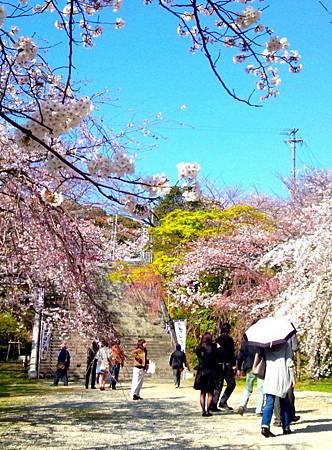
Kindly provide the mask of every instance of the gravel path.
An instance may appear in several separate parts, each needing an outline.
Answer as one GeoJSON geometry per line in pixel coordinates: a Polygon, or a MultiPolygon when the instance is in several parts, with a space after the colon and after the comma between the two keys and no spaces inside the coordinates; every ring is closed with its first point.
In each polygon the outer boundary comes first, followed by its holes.
{"type": "MultiPolygon", "coordinates": [[[[270,428],[279,436],[267,439],[260,435],[260,419],[253,413],[254,397],[249,407],[249,411],[242,417],[234,412],[217,413],[209,418],[201,417],[198,402],[199,393],[193,390],[189,381],[179,389],[175,389],[171,383],[159,382],[155,380],[146,380],[141,393],[144,400],[140,401],[129,400],[128,391],[129,385],[125,384],[115,391],[84,390],[81,386],[50,388],[48,394],[34,397],[14,397],[0,400],[0,448],[6,450],[17,449],[28,450],[45,449],[88,450],[165,449],[169,450],[192,449],[215,449],[226,450],[254,449],[298,450],[303,449],[328,450],[332,449],[332,395],[314,392],[296,392],[297,413],[301,415],[301,421],[292,426],[293,433],[284,437],[281,433],[281,428],[270,428]]],[[[229,403],[237,408],[241,393],[241,387],[234,393],[229,403]]]]}

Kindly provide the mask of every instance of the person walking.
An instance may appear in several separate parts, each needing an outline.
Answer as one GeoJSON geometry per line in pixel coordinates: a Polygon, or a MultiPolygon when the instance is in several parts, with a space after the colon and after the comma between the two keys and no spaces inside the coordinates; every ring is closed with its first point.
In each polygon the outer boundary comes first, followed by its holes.
{"type": "Polygon", "coordinates": [[[58,355],[56,373],[55,371],[54,385],[57,386],[60,379],[63,379],[64,385],[64,386],[68,386],[68,374],[67,372],[70,366],[70,354],[67,348],[67,344],[63,343],[60,351],[58,355]]]}
{"type": "Polygon", "coordinates": [[[213,396],[213,402],[212,411],[219,411],[219,407],[228,410],[233,410],[233,408],[229,406],[227,402],[235,388],[236,384],[235,378],[236,366],[235,348],[234,341],[230,334],[231,327],[229,323],[223,323],[220,328],[221,334],[216,340],[217,348],[217,364],[216,385],[213,396]],[[226,388],[223,394],[222,393],[224,382],[226,380],[226,388]]]}
{"type": "Polygon", "coordinates": [[[261,434],[266,437],[272,437],[276,436],[270,431],[270,425],[273,413],[274,404],[276,396],[280,398],[281,417],[283,432],[283,434],[290,434],[291,432],[290,428],[291,418],[290,405],[287,393],[292,383],[293,353],[289,341],[284,344],[275,345],[270,348],[265,349],[266,368],[263,386],[263,391],[266,397],[265,404],[263,410],[261,426],[261,434]]]}
{"type": "Polygon", "coordinates": [[[263,380],[259,378],[252,373],[252,369],[255,357],[255,354],[259,352],[259,348],[254,346],[249,346],[246,340],[243,338],[241,345],[238,356],[237,361],[237,373],[239,377],[243,371],[247,379],[246,380],[245,387],[239,407],[237,411],[241,416],[245,412],[250,397],[253,391],[253,386],[255,381],[257,380],[257,390],[256,407],[255,411],[257,415],[261,415],[264,401],[263,384],[263,380]]]}
{"type": "MultiPolygon", "coordinates": [[[[291,369],[292,383],[287,393],[288,398],[290,406],[290,414],[291,420],[290,418],[291,423],[298,422],[302,418],[298,415],[296,415],[295,402],[294,388],[295,382],[295,373],[294,369],[291,369]]],[[[280,398],[276,397],[274,405],[274,411],[275,419],[272,425],[282,427],[281,417],[280,398]]],[[[294,359],[294,355],[299,349],[299,345],[298,340],[296,335],[293,335],[289,341],[293,355],[293,361],[294,359]]]]}
{"type": "Polygon", "coordinates": [[[122,368],[124,364],[125,356],[123,350],[120,345],[120,339],[117,339],[111,347],[111,356],[110,377],[111,383],[110,387],[114,390],[116,389],[116,385],[118,381],[121,366],[122,368]]]}
{"type": "Polygon", "coordinates": [[[133,362],[133,372],[131,389],[131,393],[133,400],[142,400],[142,397],[140,397],[140,391],[142,387],[144,379],[144,375],[148,367],[148,363],[146,343],[145,339],[138,339],[136,346],[132,353],[134,359],[133,362]]]}
{"type": "Polygon", "coordinates": [[[91,375],[91,389],[96,389],[96,373],[97,361],[96,357],[99,347],[98,343],[95,339],[89,348],[88,347],[87,354],[87,365],[85,381],[85,388],[88,389],[89,385],[90,377],[91,375]]]}
{"type": "Polygon", "coordinates": [[[178,388],[180,387],[181,374],[185,366],[187,366],[186,356],[184,352],[181,350],[181,346],[180,344],[176,344],[176,349],[170,356],[169,365],[172,367],[174,380],[175,387],[178,388]]]}
{"type": "Polygon", "coordinates": [[[211,411],[213,403],[213,393],[215,388],[216,368],[216,348],[212,341],[212,337],[210,333],[204,333],[202,337],[199,345],[196,349],[196,354],[198,358],[198,368],[193,386],[195,390],[200,390],[200,403],[203,417],[208,417],[212,416],[211,411]]]}
{"type": "Polygon", "coordinates": [[[101,391],[105,391],[105,386],[107,377],[109,372],[110,358],[110,352],[109,350],[107,341],[103,340],[102,339],[101,346],[97,352],[96,356],[97,362],[96,373],[99,374],[99,387],[101,391]]]}

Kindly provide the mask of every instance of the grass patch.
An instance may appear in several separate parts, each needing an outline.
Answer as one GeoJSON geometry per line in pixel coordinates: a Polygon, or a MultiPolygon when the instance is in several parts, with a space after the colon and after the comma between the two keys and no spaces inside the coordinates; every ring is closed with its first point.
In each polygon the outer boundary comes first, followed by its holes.
{"type": "Polygon", "coordinates": [[[309,379],[301,381],[296,382],[295,389],[301,391],[316,391],[321,392],[332,393],[332,378],[328,378],[324,379],[309,379]]]}
{"type": "MultiPolygon", "coordinates": [[[[30,397],[43,395],[51,392],[60,390],[66,393],[73,391],[74,387],[68,386],[64,391],[60,380],[59,387],[52,387],[53,379],[41,380],[29,379],[26,372],[22,369],[22,365],[17,363],[0,363],[0,399],[11,397],[30,397]]],[[[76,386],[75,391],[78,390],[76,386]]]]}

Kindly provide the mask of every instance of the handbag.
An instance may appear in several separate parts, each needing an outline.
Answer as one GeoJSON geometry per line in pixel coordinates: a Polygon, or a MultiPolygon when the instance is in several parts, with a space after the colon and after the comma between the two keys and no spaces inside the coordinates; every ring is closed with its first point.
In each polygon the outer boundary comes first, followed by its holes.
{"type": "Polygon", "coordinates": [[[108,367],[109,369],[108,365],[105,360],[101,360],[99,364],[99,370],[102,371],[108,371],[108,367]]]}
{"type": "Polygon", "coordinates": [[[253,365],[252,370],[252,374],[256,376],[257,378],[264,379],[265,375],[266,367],[266,363],[265,359],[260,353],[256,353],[255,356],[253,365]]]}

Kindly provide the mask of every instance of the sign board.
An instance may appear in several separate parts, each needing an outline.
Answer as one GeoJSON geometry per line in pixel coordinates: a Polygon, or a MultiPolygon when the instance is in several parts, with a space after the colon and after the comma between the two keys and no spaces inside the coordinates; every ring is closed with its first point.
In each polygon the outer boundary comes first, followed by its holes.
{"type": "Polygon", "coordinates": [[[49,352],[50,339],[51,335],[51,331],[48,325],[44,323],[42,325],[41,335],[40,346],[40,360],[47,360],[49,352]]]}
{"type": "Polygon", "coordinates": [[[36,311],[41,311],[44,307],[44,288],[40,287],[35,287],[33,293],[33,304],[36,311]]]}
{"type": "Polygon", "coordinates": [[[183,351],[185,351],[186,347],[186,320],[175,320],[174,322],[173,320],[175,332],[177,340],[177,343],[180,344],[182,352],[183,351]]]}

